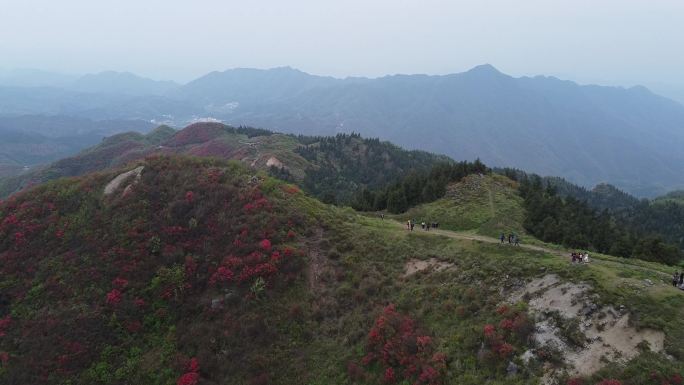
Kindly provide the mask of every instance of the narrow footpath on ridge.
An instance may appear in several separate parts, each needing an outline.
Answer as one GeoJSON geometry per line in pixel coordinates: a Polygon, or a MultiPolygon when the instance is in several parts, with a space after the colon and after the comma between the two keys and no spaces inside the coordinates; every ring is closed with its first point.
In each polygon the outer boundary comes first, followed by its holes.
{"type": "MultiPolygon", "coordinates": [[[[430,229],[428,232],[418,228],[413,232],[418,232],[426,234],[437,235],[455,239],[476,241],[494,244],[501,244],[499,239],[483,235],[448,230],[436,229],[430,229]]],[[[591,263],[598,264],[628,265],[633,267],[650,271],[661,275],[668,278],[672,275],[661,270],[640,265],[636,263],[631,263],[627,258],[620,261],[616,261],[599,256],[591,255],[591,263]]],[[[520,246],[502,245],[508,247],[518,247],[524,249],[546,253],[564,258],[570,263],[570,251],[565,249],[561,250],[551,248],[537,245],[521,243],[520,246]]],[[[406,231],[406,224],[396,220],[397,226],[406,231]]]]}

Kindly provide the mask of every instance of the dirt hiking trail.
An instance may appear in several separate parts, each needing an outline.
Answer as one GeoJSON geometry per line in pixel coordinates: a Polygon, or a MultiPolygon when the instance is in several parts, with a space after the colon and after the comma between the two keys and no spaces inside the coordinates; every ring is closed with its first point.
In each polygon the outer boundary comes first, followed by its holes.
{"type": "MultiPolygon", "coordinates": [[[[494,244],[501,244],[499,239],[483,235],[448,230],[436,229],[432,229],[425,231],[417,227],[414,232],[443,236],[455,239],[476,241],[494,244]]],[[[570,250],[561,249],[561,250],[538,245],[528,244],[522,243],[518,246],[510,245],[506,243],[501,247],[511,247],[546,253],[567,259],[570,264],[570,250]]],[[[620,261],[615,261],[591,255],[591,264],[618,265],[628,265],[655,273],[663,276],[669,278],[670,274],[663,271],[632,263],[626,260],[620,261]]],[[[396,221],[398,227],[406,231],[406,223],[396,221]]]]}

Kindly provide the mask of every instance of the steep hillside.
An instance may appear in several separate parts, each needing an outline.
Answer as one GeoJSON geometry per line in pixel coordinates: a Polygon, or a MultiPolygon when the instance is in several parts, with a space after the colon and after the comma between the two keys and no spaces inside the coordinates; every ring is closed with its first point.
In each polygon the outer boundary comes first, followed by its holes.
{"type": "Polygon", "coordinates": [[[45,168],[13,178],[0,180],[0,197],[6,196],[27,186],[38,184],[64,176],[76,176],[121,165],[154,154],[176,154],[238,160],[256,169],[268,170],[279,177],[300,182],[307,191],[330,202],[347,202],[358,188],[381,186],[410,171],[424,171],[437,162],[450,162],[450,158],[419,151],[407,151],[387,142],[382,142],[376,139],[364,139],[356,134],[331,137],[298,137],[270,132],[266,130],[243,127],[236,128],[217,123],[197,123],[178,131],[163,126],[146,135],[127,133],[115,135],[73,157],[63,159],[45,168]]]}
{"type": "Polygon", "coordinates": [[[556,250],[498,245],[491,237],[473,241],[456,232],[407,232],[399,222],[362,217],[350,210],[325,205],[304,195],[298,188],[255,173],[237,162],[154,156],[124,169],[51,182],[17,195],[0,204],[0,383],[39,384],[350,384],[404,383],[427,384],[535,384],[542,379],[594,384],[606,378],[634,385],[658,383],[677,384],[683,371],[684,299],[681,291],[669,286],[670,270],[662,265],[595,255],[590,265],[572,265],[556,250]]]}

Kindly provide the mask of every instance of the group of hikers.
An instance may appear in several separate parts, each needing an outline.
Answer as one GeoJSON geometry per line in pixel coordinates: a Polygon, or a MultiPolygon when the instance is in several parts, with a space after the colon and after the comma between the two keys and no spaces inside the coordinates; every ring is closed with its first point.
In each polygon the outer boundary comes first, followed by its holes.
{"type": "MultiPolygon", "coordinates": [[[[422,229],[429,232],[430,228],[435,229],[436,229],[440,226],[438,222],[431,222],[426,223],[424,220],[422,223],[421,221],[421,229],[422,229]]],[[[407,220],[406,227],[407,231],[413,231],[416,221],[414,220],[407,220]]]]}
{"type": "Polygon", "coordinates": [[[579,252],[573,252],[571,253],[572,263],[589,263],[589,256],[588,252],[583,252],[585,253],[579,252]]]}
{"type": "Polygon", "coordinates": [[[675,272],[672,279],[672,283],[674,287],[677,287],[684,290],[684,272],[678,273],[680,272],[675,272]]]}
{"type": "MultiPolygon", "coordinates": [[[[513,233],[509,233],[507,238],[508,240],[508,244],[512,244],[516,246],[520,246],[520,239],[517,235],[513,233]]],[[[506,239],[506,234],[502,233],[501,232],[500,239],[501,244],[504,244],[506,239]]]]}

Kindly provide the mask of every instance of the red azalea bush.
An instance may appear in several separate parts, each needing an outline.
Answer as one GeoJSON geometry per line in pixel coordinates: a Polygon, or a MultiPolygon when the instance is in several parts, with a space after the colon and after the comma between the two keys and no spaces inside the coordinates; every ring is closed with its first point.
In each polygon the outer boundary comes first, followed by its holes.
{"type": "Polygon", "coordinates": [[[497,318],[502,317],[498,323],[498,328],[493,324],[486,324],[483,328],[483,334],[485,346],[489,349],[488,353],[482,357],[496,365],[503,365],[516,351],[516,345],[526,345],[527,340],[533,329],[533,324],[528,318],[526,313],[520,310],[510,308],[508,305],[501,305],[495,311],[497,318]]]}
{"type": "Polygon", "coordinates": [[[199,373],[189,372],[184,374],[178,379],[177,384],[178,385],[197,385],[199,381],[199,373]]]}
{"type": "MultiPolygon", "coordinates": [[[[262,289],[267,296],[274,296],[300,277],[303,254],[295,248],[298,234],[304,230],[302,216],[284,207],[287,192],[279,188],[263,192],[260,183],[249,183],[248,172],[235,164],[216,161],[156,156],[147,160],[140,180],[127,196],[118,192],[104,197],[102,189],[118,173],[100,174],[43,185],[32,191],[16,195],[0,204],[0,276],[11,285],[2,289],[11,302],[22,301],[40,281],[39,301],[30,301],[26,317],[0,317],[0,352],[6,352],[13,364],[3,369],[14,383],[42,384],[66,381],[100,360],[100,349],[108,345],[119,349],[146,348],[143,342],[149,333],[164,333],[173,326],[176,346],[200,351],[210,344],[208,338],[231,338],[251,330],[252,323],[233,323],[229,332],[219,317],[223,312],[205,312],[216,297],[236,317],[243,311],[239,301],[247,301],[255,280],[263,279],[262,289]],[[64,345],[65,338],[74,341],[87,341],[88,354],[64,345]],[[217,329],[203,334],[192,331],[196,324],[217,329]],[[25,352],[16,355],[12,341],[20,341],[25,345],[25,352]],[[59,319],[39,317],[35,314],[60,314],[59,319]],[[68,234],[62,231],[68,222],[68,234]]],[[[172,379],[185,384],[199,382],[199,365],[177,370],[172,379]]],[[[169,362],[158,361],[154,375],[165,375],[169,362]]],[[[106,362],[114,370],[124,364],[117,357],[106,362]]],[[[231,351],[233,359],[245,351],[237,348],[231,351]]]]}
{"type": "Polygon", "coordinates": [[[122,292],[117,289],[112,289],[111,291],[107,293],[106,298],[106,302],[111,305],[115,305],[121,302],[122,296],[122,292]]]}
{"type": "Polygon", "coordinates": [[[200,377],[199,373],[200,367],[197,358],[192,357],[188,363],[186,368],[186,372],[177,380],[177,385],[197,385],[200,377]]]}
{"type": "Polygon", "coordinates": [[[420,333],[414,320],[407,316],[397,312],[395,306],[391,304],[385,307],[368,334],[367,347],[367,354],[362,360],[363,365],[368,366],[372,364],[379,365],[383,371],[383,383],[394,383],[403,379],[415,384],[442,384],[446,370],[446,356],[442,353],[436,352],[431,337],[420,333]]]}

